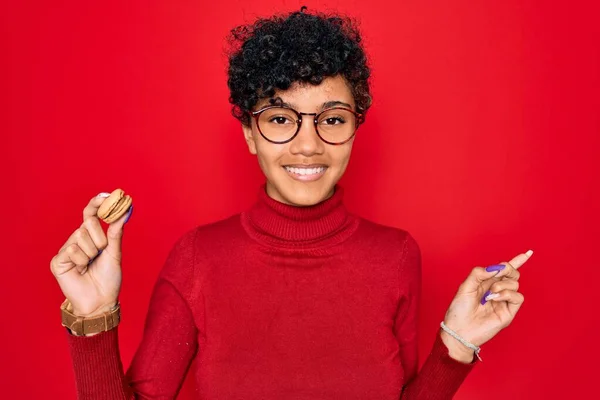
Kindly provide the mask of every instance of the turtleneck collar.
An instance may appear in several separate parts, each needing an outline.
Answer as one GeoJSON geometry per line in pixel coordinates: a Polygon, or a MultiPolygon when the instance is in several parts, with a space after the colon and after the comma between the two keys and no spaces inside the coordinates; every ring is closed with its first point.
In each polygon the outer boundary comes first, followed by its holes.
{"type": "Polygon", "coordinates": [[[266,191],[266,184],[262,184],[259,190],[257,201],[251,208],[241,214],[241,219],[245,229],[252,238],[264,244],[278,247],[295,248],[306,248],[327,246],[339,243],[348,238],[356,229],[358,225],[358,218],[349,213],[343,203],[344,189],[338,185],[335,186],[333,196],[313,206],[300,207],[285,204],[271,198],[266,191]]]}

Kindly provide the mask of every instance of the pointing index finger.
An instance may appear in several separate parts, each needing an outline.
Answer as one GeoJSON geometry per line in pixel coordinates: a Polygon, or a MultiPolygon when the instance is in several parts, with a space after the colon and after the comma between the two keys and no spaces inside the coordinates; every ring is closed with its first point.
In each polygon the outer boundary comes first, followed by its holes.
{"type": "Polygon", "coordinates": [[[523,253],[518,255],[511,260],[510,259],[509,263],[513,268],[518,269],[530,258],[533,253],[533,250],[529,250],[525,253],[523,253]]]}

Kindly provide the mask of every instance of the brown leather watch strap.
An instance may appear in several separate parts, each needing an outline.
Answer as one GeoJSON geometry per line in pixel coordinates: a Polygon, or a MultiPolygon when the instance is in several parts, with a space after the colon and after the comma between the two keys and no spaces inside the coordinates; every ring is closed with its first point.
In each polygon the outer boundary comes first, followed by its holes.
{"type": "Polygon", "coordinates": [[[72,313],[73,309],[71,304],[67,299],[61,304],[62,326],[70,329],[72,333],[79,336],[87,334],[103,332],[115,328],[120,322],[120,305],[119,303],[110,311],[98,316],[92,317],[85,317],[77,316],[72,313]]]}

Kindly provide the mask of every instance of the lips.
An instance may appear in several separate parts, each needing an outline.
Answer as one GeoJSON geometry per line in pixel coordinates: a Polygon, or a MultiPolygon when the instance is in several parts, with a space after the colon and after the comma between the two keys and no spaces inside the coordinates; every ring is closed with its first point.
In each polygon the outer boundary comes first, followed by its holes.
{"type": "Polygon", "coordinates": [[[327,167],[327,165],[323,164],[292,164],[288,165],[284,165],[284,167],[303,168],[310,168],[327,167]]]}

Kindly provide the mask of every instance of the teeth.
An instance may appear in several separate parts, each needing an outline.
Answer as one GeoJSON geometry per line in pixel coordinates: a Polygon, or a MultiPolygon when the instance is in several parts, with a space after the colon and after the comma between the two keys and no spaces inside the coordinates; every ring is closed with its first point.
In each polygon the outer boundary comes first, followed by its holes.
{"type": "Polygon", "coordinates": [[[297,168],[285,166],[285,169],[289,172],[290,172],[301,175],[312,175],[321,173],[326,169],[325,167],[311,168],[297,168]]]}

